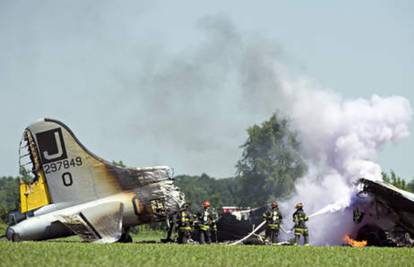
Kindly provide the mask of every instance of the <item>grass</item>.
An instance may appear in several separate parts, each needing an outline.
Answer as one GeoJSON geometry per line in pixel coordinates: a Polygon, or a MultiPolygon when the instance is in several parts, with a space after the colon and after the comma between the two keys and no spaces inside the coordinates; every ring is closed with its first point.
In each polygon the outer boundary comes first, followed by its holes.
{"type": "MultiPolygon", "coordinates": [[[[161,239],[166,237],[166,236],[165,232],[159,231],[143,231],[145,232],[140,232],[136,234],[131,234],[133,238],[134,242],[138,243],[143,242],[153,241],[154,242],[160,242],[161,239]]],[[[48,241],[46,242],[82,242],[81,238],[75,235],[67,237],[61,238],[60,238],[48,241]]]]}
{"type": "MultiPolygon", "coordinates": [[[[211,246],[166,244],[138,243],[143,241],[158,240],[165,237],[165,233],[158,231],[142,231],[133,237],[135,243],[125,244],[96,244],[84,243],[76,236],[49,241],[12,243],[5,240],[0,240],[0,266],[132,266],[216,266],[325,266],[408,266],[413,264],[414,260],[413,248],[377,248],[373,247],[361,248],[339,247],[290,247],[268,246],[229,246],[222,244],[215,244],[211,246]]],[[[2,231],[5,225],[0,225],[2,231]]]]}
{"type": "Polygon", "coordinates": [[[7,225],[5,223],[1,222],[1,219],[0,221],[0,236],[4,235],[6,231],[7,225]]]}
{"type": "Polygon", "coordinates": [[[231,246],[214,244],[209,246],[195,245],[160,244],[144,244],[140,243],[120,244],[92,244],[69,240],[61,241],[14,243],[0,240],[0,266],[152,266],[216,266],[296,266],[408,266],[413,264],[414,260],[413,250],[408,248],[376,248],[372,247],[364,248],[336,247],[288,247],[266,246],[231,246]]]}

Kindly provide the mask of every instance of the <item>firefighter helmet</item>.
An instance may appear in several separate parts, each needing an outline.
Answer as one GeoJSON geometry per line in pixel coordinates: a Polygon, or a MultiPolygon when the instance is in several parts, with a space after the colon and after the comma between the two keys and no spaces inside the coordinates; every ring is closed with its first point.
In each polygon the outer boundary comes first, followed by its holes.
{"type": "Polygon", "coordinates": [[[204,208],[206,208],[210,207],[210,204],[208,200],[204,200],[202,204],[204,208]]]}
{"type": "Polygon", "coordinates": [[[297,209],[303,208],[303,203],[297,203],[295,207],[297,209]]]}
{"type": "Polygon", "coordinates": [[[185,202],[183,205],[182,203],[181,210],[185,210],[189,209],[189,208],[191,204],[189,202],[185,202]]]}

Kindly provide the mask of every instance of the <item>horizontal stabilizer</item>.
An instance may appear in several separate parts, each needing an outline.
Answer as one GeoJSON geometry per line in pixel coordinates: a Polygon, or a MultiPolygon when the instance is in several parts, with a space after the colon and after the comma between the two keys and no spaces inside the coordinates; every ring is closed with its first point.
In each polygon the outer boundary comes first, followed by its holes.
{"type": "Polygon", "coordinates": [[[101,204],[85,209],[78,213],[71,215],[61,215],[61,222],[82,238],[84,240],[89,242],[110,243],[118,241],[121,236],[122,230],[123,204],[119,202],[112,202],[101,204]]]}

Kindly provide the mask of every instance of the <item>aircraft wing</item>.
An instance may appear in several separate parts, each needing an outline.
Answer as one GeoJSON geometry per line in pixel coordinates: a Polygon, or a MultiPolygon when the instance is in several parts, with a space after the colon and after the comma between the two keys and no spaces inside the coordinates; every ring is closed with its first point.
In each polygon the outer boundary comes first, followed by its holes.
{"type": "Polygon", "coordinates": [[[392,208],[396,210],[401,212],[414,213],[414,194],[400,189],[390,184],[380,181],[373,181],[366,179],[362,178],[358,181],[364,185],[363,191],[368,192],[374,195],[377,199],[382,201],[392,208]]]}
{"type": "Polygon", "coordinates": [[[61,222],[84,240],[89,242],[106,243],[117,242],[121,236],[122,232],[123,203],[119,202],[110,202],[83,209],[82,211],[69,215],[60,215],[59,221],[61,222]]]}
{"type": "Polygon", "coordinates": [[[381,181],[373,181],[361,178],[358,182],[363,185],[362,193],[367,193],[371,199],[369,206],[365,208],[365,213],[369,216],[365,216],[365,225],[360,225],[357,236],[362,240],[367,240],[369,245],[386,246],[414,246],[414,214],[414,194],[400,189],[388,183],[381,181]]]}

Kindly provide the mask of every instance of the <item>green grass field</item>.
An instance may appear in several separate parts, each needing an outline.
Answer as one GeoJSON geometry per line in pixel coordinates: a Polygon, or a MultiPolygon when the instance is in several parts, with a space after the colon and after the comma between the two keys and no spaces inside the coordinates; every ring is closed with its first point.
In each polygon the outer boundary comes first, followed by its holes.
{"type": "Polygon", "coordinates": [[[76,236],[49,241],[12,243],[4,239],[0,240],[0,266],[132,266],[216,266],[348,266],[414,266],[414,249],[404,248],[376,248],[372,247],[362,248],[338,247],[304,247],[272,246],[247,246],[243,245],[231,246],[222,244],[206,245],[187,245],[142,243],[143,241],[158,240],[165,234],[161,232],[146,231],[134,236],[134,243],[126,244],[98,244],[84,243],[76,236]]]}
{"type": "Polygon", "coordinates": [[[127,244],[95,244],[83,243],[72,240],[58,240],[60,241],[14,243],[0,240],[0,266],[130,266],[258,266],[386,266],[412,266],[414,262],[414,250],[406,248],[361,248],[339,247],[288,247],[266,246],[247,246],[241,245],[237,246],[215,245],[206,246],[198,245],[154,244],[131,243],[127,244]]]}

